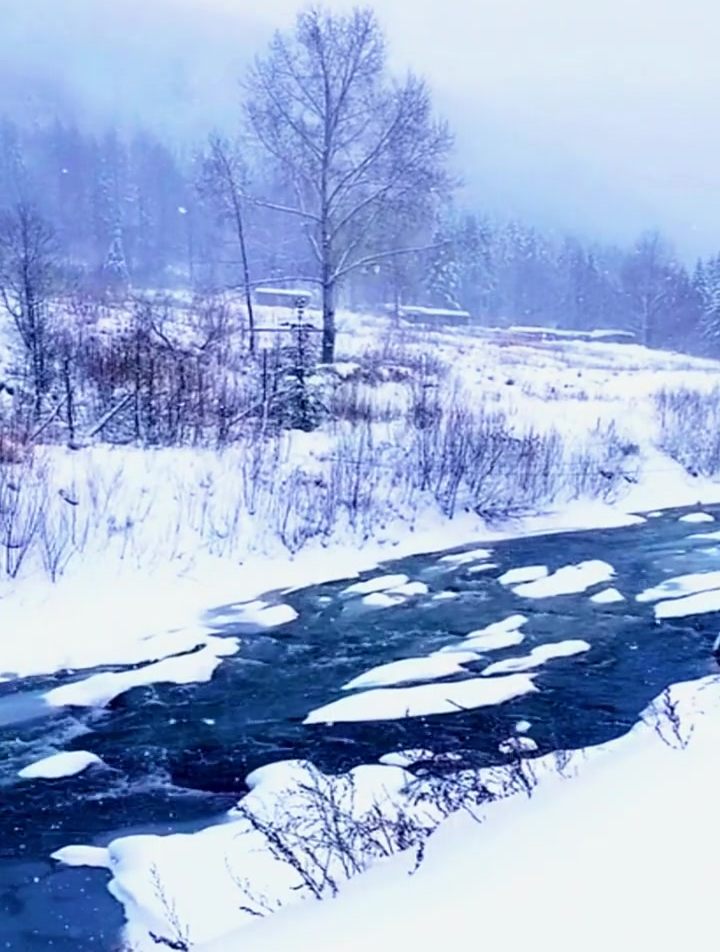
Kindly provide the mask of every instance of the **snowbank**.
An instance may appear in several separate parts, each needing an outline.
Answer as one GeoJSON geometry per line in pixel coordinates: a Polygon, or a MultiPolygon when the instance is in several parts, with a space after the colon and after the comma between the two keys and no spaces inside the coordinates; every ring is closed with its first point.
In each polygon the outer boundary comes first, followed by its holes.
{"type": "Polygon", "coordinates": [[[710,912],[715,906],[716,884],[708,866],[720,847],[716,816],[715,780],[720,732],[720,689],[716,680],[707,680],[675,686],[671,695],[684,724],[695,728],[687,746],[666,744],[644,723],[623,738],[578,759],[578,775],[568,781],[548,770],[530,800],[517,796],[488,805],[483,825],[461,812],[446,821],[427,844],[425,863],[411,876],[402,857],[387,862],[347,885],[336,900],[292,906],[233,935],[203,946],[197,952],[276,952],[281,949],[309,952],[354,952],[462,944],[477,935],[502,937],[502,947],[513,952],[536,947],[541,934],[556,952],[575,952],[581,935],[583,948],[605,952],[609,948],[714,950],[717,942],[710,912]]]}

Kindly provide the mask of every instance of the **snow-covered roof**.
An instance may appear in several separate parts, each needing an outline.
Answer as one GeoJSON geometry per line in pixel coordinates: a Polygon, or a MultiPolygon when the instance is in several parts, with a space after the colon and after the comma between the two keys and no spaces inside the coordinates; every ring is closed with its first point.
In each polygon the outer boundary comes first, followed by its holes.
{"type": "Polygon", "coordinates": [[[630,339],[634,338],[635,334],[629,330],[615,329],[577,330],[530,325],[514,325],[509,328],[510,332],[526,334],[549,335],[574,339],[602,339],[610,337],[626,337],[630,339]]]}
{"type": "Polygon", "coordinates": [[[407,306],[401,305],[400,312],[412,315],[438,317],[446,317],[450,316],[455,317],[470,317],[470,312],[458,309],[452,309],[432,308],[421,306],[407,306]]]}
{"type": "Polygon", "coordinates": [[[255,294],[263,294],[284,296],[293,297],[312,297],[312,291],[308,291],[307,289],[294,289],[267,287],[260,287],[255,289],[255,294]]]}

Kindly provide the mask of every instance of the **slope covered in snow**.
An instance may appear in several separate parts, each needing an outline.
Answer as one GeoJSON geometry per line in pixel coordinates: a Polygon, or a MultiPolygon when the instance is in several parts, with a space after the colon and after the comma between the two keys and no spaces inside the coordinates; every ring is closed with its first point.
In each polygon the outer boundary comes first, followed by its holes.
{"type": "MultiPolygon", "coordinates": [[[[284,623],[287,607],[261,600],[264,591],[348,576],[391,557],[472,542],[488,543],[508,535],[622,524],[633,520],[632,512],[720,500],[720,485],[709,477],[693,476],[658,447],[662,436],[655,393],[685,387],[711,395],[720,381],[719,364],[633,346],[571,341],[516,343],[486,329],[431,330],[345,313],[339,319],[340,358],[332,386],[338,419],[326,421],[314,432],[287,431],[260,443],[252,433],[222,450],[94,445],[76,452],[40,444],[28,458],[0,466],[0,504],[12,535],[26,542],[7,548],[0,584],[3,626],[24,636],[0,641],[0,678],[112,664],[150,663],[209,645],[202,612],[210,605],[246,601],[242,617],[272,626],[284,623]],[[463,406],[481,413],[477,425],[509,449],[509,458],[471,490],[469,467],[459,492],[445,462],[445,442],[464,427],[463,406]],[[437,400],[444,428],[435,433],[417,426],[418,400],[437,400]],[[519,464],[523,453],[535,453],[544,440],[547,452],[527,474],[519,464]]],[[[546,579],[544,567],[528,567],[528,574],[506,580],[527,594],[598,581],[594,566],[584,580],[546,579]]],[[[398,581],[364,593],[368,607],[390,607],[418,594],[398,581]]],[[[479,573],[490,570],[485,548],[462,555],[479,573]]],[[[461,441],[452,452],[467,453],[461,441]]]]}
{"type": "Polygon", "coordinates": [[[414,874],[408,856],[391,859],[345,887],[337,899],[292,906],[237,933],[199,947],[204,952],[268,952],[291,948],[299,952],[361,952],[473,942],[499,942],[513,952],[537,946],[539,935],[558,952],[576,950],[581,935],[583,948],[715,949],[716,939],[710,912],[715,904],[715,882],[710,870],[720,845],[715,815],[715,787],[720,739],[720,686],[716,679],[676,685],[662,705],[675,712],[680,722],[678,735],[655,711],[627,736],[605,747],[579,753],[559,772],[549,759],[535,764],[539,782],[529,799],[520,795],[489,804],[480,824],[463,810],[446,821],[429,841],[423,865],[414,874]]]}

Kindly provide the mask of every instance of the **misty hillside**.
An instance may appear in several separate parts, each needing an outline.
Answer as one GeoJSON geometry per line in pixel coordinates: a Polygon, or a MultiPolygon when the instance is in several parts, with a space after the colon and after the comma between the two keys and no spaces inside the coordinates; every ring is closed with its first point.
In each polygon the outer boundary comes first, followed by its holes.
{"type": "Polygon", "coordinates": [[[230,19],[218,10],[208,17],[206,8],[158,0],[143,4],[117,4],[107,0],[75,0],[71,3],[49,3],[45,0],[0,0],[0,22],[3,26],[3,56],[0,65],[0,112],[29,123],[57,118],[112,124],[150,126],[169,135],[191,136],[204,135],[210,126],[231,121],[237,100],[237,78],[247,60],[267,36],[267,29],[260,27],[251,14],[230,19]]]}

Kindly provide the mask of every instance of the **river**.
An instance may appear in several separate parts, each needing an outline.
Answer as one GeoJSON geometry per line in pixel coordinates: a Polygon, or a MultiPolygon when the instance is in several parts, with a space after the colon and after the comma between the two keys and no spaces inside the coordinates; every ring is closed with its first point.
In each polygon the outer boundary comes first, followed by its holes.
{"type": "MultiPolygon", "coordinates": [[[[635,600],[640,592],[674,576],[720,569],[720,541],[701,537],[714,527],[679,520],[686,510],[673,510],[626,528],[520,538],[491,545],[487,559],[445,560],[442,552],[387,563],[360,580],[396,573],[425,584],[427,591],[382,610],[341,594],[351,582],[337,582],[273,596],[296,609],[297,619],[268,633],[247,623],[236,606],[208,606],[208,617],[218,635],[242,639],[238,653],[224,659],[210,682],[190,685],[159,684],[131,689],[100,710],[73,708],[51,709],[41,701],[44,692],[80,678],[69,674],[0,683],[0,948],[18,952],[110,952],[116,946],[123,911],[107,891],[108,874],[103,870],[65,868],[48,859],[53,851],[70,843],[104,843],[130,832],[169,832],[195,829],[217,821],[246,791],[244,777],[257,767],[288,758],[308,758],[325,772],[341,771],[396,750],[416,748],[458,752],[480,766],[504,761],[498,748],[521,719],[530,722],[539,753],[598,744],[621,735],[634,724],[643,708],[669,684],[715,672],[712,645],[720,627],[716,613],[656,621],[652,604],[635,600]],[[466,634],[516,613],[526,616],[522,648],[507,646],[468,665],[460,678],[475,676],[488,663],[524,655],[538,645],[583,640],[590,650],[548,661],[535,670],[537,690],[494,706],[392,720],[304,724],[307,713],[343,696],[342,685],[371,668],[403,658],[422,657],[459,643],[466,634]],[[497,581],[511,568],[542,565],[549,570],[600,559],[616,570],[611,583],[626,599],[603,605],[590,597],[609,585],[599,583],[580,593],[529,599],[497,581]],[[75,777],[55,780],[21,780],[17,770],[51,750],[91,750],[105,762],[75,777]]],[[[720,506],[703,510],[720,520],[720,506]]]]}

